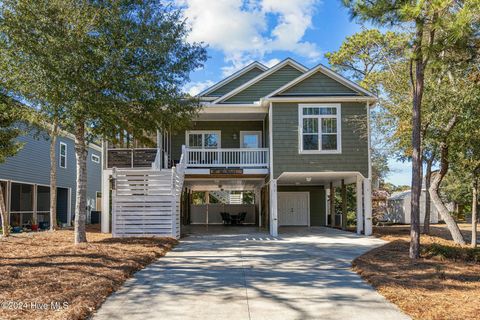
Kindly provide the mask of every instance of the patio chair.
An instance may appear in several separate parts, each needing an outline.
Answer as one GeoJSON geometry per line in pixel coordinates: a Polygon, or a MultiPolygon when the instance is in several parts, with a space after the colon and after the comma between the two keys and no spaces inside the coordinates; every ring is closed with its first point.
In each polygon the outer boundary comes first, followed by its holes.
{"type": "Polygon", "coordinates": [[[220,212],[220,216],[221,214],[223,224],[231,224],[231,218],[229,213],[225,212],[220,212]]]}
{"type": "Polygon", "coordinates": [[[245,221],[247,213],[246,212],[242,212],[238,214],[238,218],[237,223],[239,224],[243,224],[245,221]]]}

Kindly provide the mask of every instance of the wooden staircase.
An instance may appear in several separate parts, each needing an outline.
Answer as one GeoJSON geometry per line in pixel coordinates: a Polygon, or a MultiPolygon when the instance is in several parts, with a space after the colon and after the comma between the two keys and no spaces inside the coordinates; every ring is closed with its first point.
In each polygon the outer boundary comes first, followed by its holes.
{"type": "Polygon", "coordinates": [[[141,236],[163,236],[180,237],[180,198],[183,187],[184,172],[185,166],[182,159],[179,164],[171,169],[160,169],[155,166],[150,169],[113,169],[112,175],[114,183],[112,194],[112,233],[114,237],[141,236]]]}

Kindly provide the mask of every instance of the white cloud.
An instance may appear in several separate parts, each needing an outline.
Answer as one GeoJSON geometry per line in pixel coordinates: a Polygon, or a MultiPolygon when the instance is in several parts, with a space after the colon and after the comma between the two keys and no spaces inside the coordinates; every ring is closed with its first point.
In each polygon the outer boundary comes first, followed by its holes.
{"type": "Polygon", "coordinates": [[[189,94],[193,96],[197,94],[214,85],[215,83],[214,81],[208,80],[207,81],[199,82],[195,82],[189,83],[187,87],[185,89],[189,94]]]}
{"type": "Polygon", "coordinates": [[[272,59],[265,61],[263,60],[259,62],[261,63],[269,68],[270,68],[279,63],[281,60],[276,58],[272,58],[272,59]]]}
{"type": "Polygon", "coordinates": [[[197,0],[176,0],[177,4],[185,8],[185,15],[192,27],[192,31],[189,36],[190,41],[204,42],[213,48],[223,52],[228,65],[222,70],[225,74],[233,72],[254,60],[263,60],[266,54],[276,51],[289,51],[316,62],[320,57],[320,52],[314,43],[308,42],[303,40],[306,30],[312,27],[312,18],[315,12],[315,6],[319,4],[319,0],[217,0],[213,1],[197,0]],[[269,19],[273,18],[273,24],[268,27],[269,19]]]}

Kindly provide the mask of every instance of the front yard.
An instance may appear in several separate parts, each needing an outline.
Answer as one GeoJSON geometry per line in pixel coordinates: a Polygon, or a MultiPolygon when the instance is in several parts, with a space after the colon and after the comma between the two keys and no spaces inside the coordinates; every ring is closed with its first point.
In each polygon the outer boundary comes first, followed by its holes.
{"type": "Polygon", "coordinates": [[[0,319],[84,319],[103,303],[107,296],[120,287],[132,274],[166,253],[177,241],[169,238],[113,238],[108,234],[102,234],[93,230],[87,233],[89,243],[78,246],[73,246],[73,230],[62,230],[55,232],[45,232],[14,235],[0,240],[0,319]]]}
{"type": "MultiPolygon", "coordinates": [[[[444,225],[434,225],[430,236],[422,235],[421,239],[422,247],[422,257],[418,262],[412,263],[408,256],[409,242],[409,226],[374,227],[374,235],[392,242],[373,250],[357,258],[353,263],[355,270],[389,300],[397,305],[406,313],[415,319],[480,319],[480,247],[475,250],[468,247],[456,246],[450,239],[449,233],[444,225]]],[[[468,226],[464,225],[461,229],[468,240],[469,236],[468,226]]]]}

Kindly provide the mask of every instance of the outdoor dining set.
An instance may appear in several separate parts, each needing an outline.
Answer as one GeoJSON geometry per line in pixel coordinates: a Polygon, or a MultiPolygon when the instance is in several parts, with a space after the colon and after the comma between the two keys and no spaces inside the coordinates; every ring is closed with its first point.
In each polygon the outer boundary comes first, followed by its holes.
{"type": "Polygon", "coordinates": [[[246,222],[245,221],[247,213],[245,212],[241,212],[237,214],[231,214],[227,212],[220,212],[221,218],[222,216],[222,221],[224,225],[241,225],[246,222]]]}

